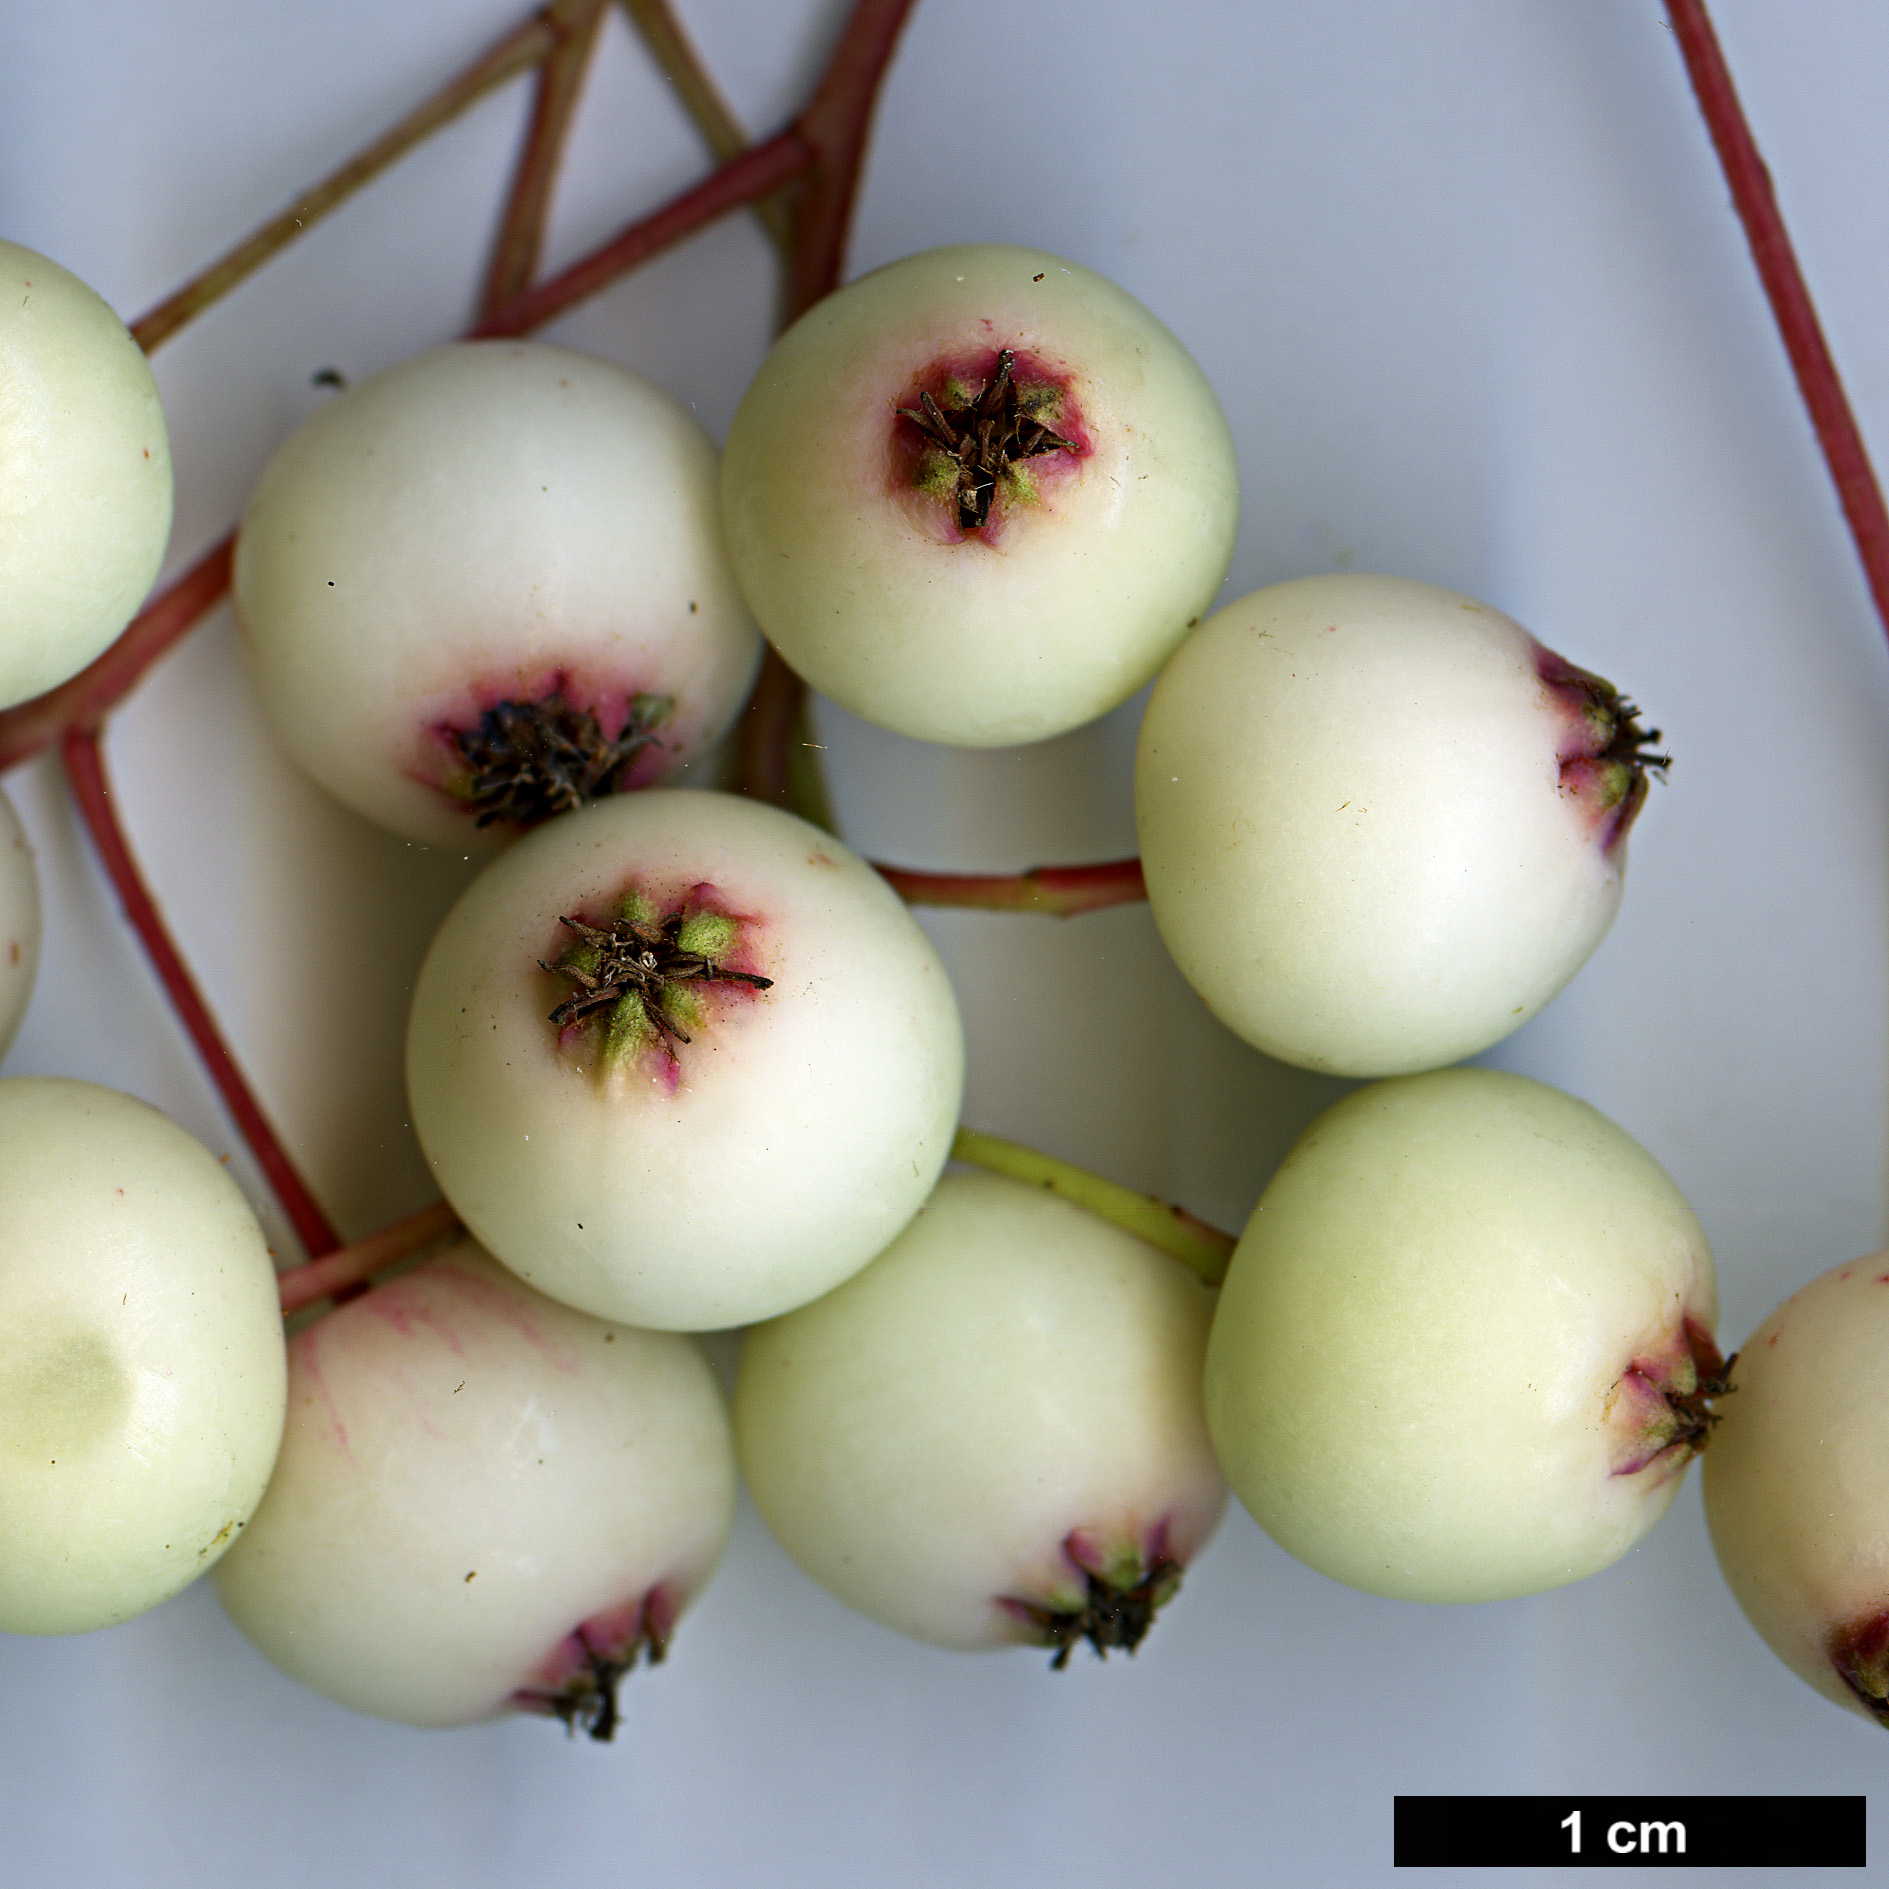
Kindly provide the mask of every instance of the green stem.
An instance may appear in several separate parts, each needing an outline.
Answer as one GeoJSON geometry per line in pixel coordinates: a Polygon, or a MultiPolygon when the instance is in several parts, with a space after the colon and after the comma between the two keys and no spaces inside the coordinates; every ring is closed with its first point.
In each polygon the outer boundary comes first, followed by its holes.
{"type": "Polygon", "coordinates": [[[786,806],[802,818],[841,838],[820,758],[823,749],[813,738],[816,731],[809,700],[803,697],[796,717],[793,740],[786,766],[786,806]]]}
{"type": "Polygon", "coordinates": [[[1115,1183],[1084,1169],[1015,1142],[961,1127],[953,1141],[952,1158],[1053,1192],[1115,1224],[1178,1259],[1210,1287],[1220,1286],[1237,1241],[1235,1237],[1202,1221],[1181,1208],[1115,1183]]]}

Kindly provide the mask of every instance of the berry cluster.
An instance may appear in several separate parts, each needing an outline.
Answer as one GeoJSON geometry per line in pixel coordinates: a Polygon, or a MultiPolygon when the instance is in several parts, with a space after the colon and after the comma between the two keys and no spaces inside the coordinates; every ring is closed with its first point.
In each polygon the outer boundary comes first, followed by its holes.
{"type": "MultiPolygon", "coordinates": [[[[1620,693],[1475,600],[1394,576],[1300,579],[1214,610],[1239,518],[1232,442],[1212,390],[1173,336],[1118,288],[1051,254],[980,244],[913,256],[818,302],[784,335],[746,395],[721,458],[679,405],[623,368],[514,338],[438,348],[338,395],[281,446],[242,520],[232,579],[256,693],[287,751],[348,806],[408,838],[492,855],[440,930],[415,990],[406,1048],[413,1127],[460,1231],[285,1337],[256,1219],[206,1152],[143,1105],[75,1081],[0,1082],[0,1496],[13,1517],[0,1567],[0,1628],[62,1633],[129,1618],[211,1567],[229,1614],[285,1671],[363,1712],[434,1726],[529,1710],[607,1738],[624,1674],[661,1656],[727,1540],[738,1470],[786,1551],[852,1607],[941,1646],[1135,1649],[1214,1531],[1228,1490],[1294,1555],[1361,1590],[1435,1602],[1530,1594],[1607,1566],[1659,1519],[1735,1379],[1716,1346],[1712,1263],[1699,1222],[1649,1155],[1581,1102],[1523,1078],[1458,1067],[1548,1004],[1607,931],[1659,741],[1620,693]],[[1142,875],[1162,942],[1211,1011],[1247,1044],[1296,1066],[1372,1082],[1308,1129],[1217,1266],[1118,1221],[1107,1185],[1061,1170],[1048,1188],[945,1167],[983,1158],[960,1124],[966,1045],[945,967],[887,878],[805,814],[709,785],[766,651],[855,713],[899,734],[974,748],[1043,739],[1094,720],[1154,680],[1135,772],[1142,875]],[[692,1334],[748,1326],[731,1414],[692,1334]],[[97,1152],[79,1180],[59,1152],[82,1134],[97,1152]]],[[[169,516],[168,457],[141,358],[96,298],[46,260],[0,245],[0,266],[50,293],[0,344],[49,402],[69,361],[87,362],[70,460],[19,463],[71,532],[0,537],[0,708],[63,684],[121,631],[155,570],[169,516]]],[[[1798,1463],[1827,1424],[1804,1355],[1867,1374],[1871,1320],[1844,1271],[1773,1315],[1764,1422],[1728,1424],[1707,1485],[1715,1535],[1739,1598],[1811,1682],[1889,1723],[1888,1592],[1798,1463]]],[[[29,854],[0,799],[0,1050],[23,1010],[40,937],[29,854]]]]}
{"type": "MultiPolygon", "coordinates": [[[[885,880],[825,830],[743,796],[653,785],[698,761],[732,718],[766,636],[857,712],[959,744],[1054,733],[1116,705],[1160,668],[1137,767],[1144,874],[1158,925],[1186,976],[1240,1035],[1304,1066],[1380,1077],[1447,1064],[1503,1035],[1569,978],[1611,920],[1645,761],[1620,698],[1480,604],[1400,579],[1314,580],[1273,588],[1200,621],[1226,570],[1238,507],[1229,433],[1208,387],[1172,337],[1117,288],[1052,256],[986,246],[916,256],[828,298],[783,337],[740,408],[723,468],[677,408],[622,369],[529,342],[460,343],[340,393],[276,453],[242,522],[233,569],[239,617],[264,709],[317,778],[405,836],[503,845],[442,926],[414,992],[407,1056],[413,1127],[469,1244],[317,1321],[290,1346],[282,1467],[220,1526],[218,1587],[251,1637],[308,1683],[367,1710],[434,1724],[524,1704],[603,1731],[638,1648],[658,1654],[726,1535],[734,1458],[699,1359],[676,1334],[750,1324],[732,1445],[772,1526],[801,1564],[865,1612],[942,1644],[1134,1647],[1215,1527],[1226,1484],[1298,1554],[1358,1585],[1443,1599],[1528,1591],[1614,1559],[1659,1514],[1697,1437],[1673,1429],[1715,1310],[1703,1235],[1644,1155],[1568,1098],[1479,1071],[1374,1089],[1315,1128],[1235,1255],[1222,1300],[1130,1231],[1000,1176],[940,1180],[961,1109],[963,1038],[944,966],[885,880]],[[1382,1448],[1383,1500],[1320,1508],[1360,1454],[1357,1421],[1466,1458],[1450,1503],[1382,1448]],[[1539,1325],[1539,1295],[1571,1267],[1613,1308],[1580,1347],[1539,1325]],[[1371,1344],[1430,1317],[1428,1366],[1384,1409],[1356,1389],[1395,1378],[1371,1344]],[[1484,1249],[1490,1274],[1469,1321],[1424,1313],[1434,1267],[1466,1271],[1484,1249]],[[1461,1194],[1446,1247],[1431,1252],[1413,1228],[1409,1190],[1461,1194]],[[556,1398],[560,1441],[518,1449],[520,1413],[556,1398]],[[494,1425],[523,1483],[502,1490],[490,1469],[494,1425]],[[1511,1263],[1556,1232],[1538,1282],[1511,1263]],[[1565,1172],[1529,1156],[1549,1121],[1565,1172]]],[[[266,1456],[284,1419],[275,1404],[250,1439],[266,1456]]]]}

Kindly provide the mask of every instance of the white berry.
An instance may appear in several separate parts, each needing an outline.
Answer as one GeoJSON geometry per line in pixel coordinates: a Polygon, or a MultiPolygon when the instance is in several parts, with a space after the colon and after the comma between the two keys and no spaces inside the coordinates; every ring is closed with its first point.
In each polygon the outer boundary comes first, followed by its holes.
{"type": "Polygon", "coordinates": [[[1877,1252],[1819,1276],[1770,1314],[1739,1352],[1732,1373],[1734,1392],[1721,1404],[1702,1479],[1706,1513],[1721,1570],[1747,1617],[1781,1661],[1824,1696],[1889,1727],[1889,1491],[1882,1468],[1889,1455],[1889,1403],[1882,1390],[1889,1359],[1889,1252],[1877,1252]]]}
{"type": "Polygon", "coordinates": [[[827,834],[785,813],[725,794],[661,790],[601,802],[539,829],[489,866],[449,914],[426,958],[414,996],[406,1056],[413,1123],[443,1192],[492,1253],[545,1292],[597,1315],[662,1329],[710,1329],[772,1316],[829,1290],[881,1251],[923,1202],[946,1158],[960,1104],[963,1046],[956,1001],[936,952],[898,898],[866,863],[827,834]],[[597,974],[619,994],[576,1016],[597,974]],[[614,967],[586,957],[609,932],[614,967]],[[718,967],[713,978],[687,974],[698,958],[718,967]]]}
{"type": "Polygon", "coordinates": [[[1170,1257],[1080,1208],[1022,1183],[987,1174],[945,1178],[918,1217],[877,1261],[830,1295],[746,1336],[736,1403],[737,1443],[745,1476],[768,1525],[804,1569],[852,1607],[917,1638],[968,1650],[1032,1643],[1133,1646],[1219,1520],[1226,1492],[1207,1436],[1198,1385],[1213,1296],[1170,1257]]]}
{"type": "Polygon", "coordinates": [[[1142,686],[1209,605],[1227,570],[1237,524],[1237,472],[1228,428],[1209,385],[1177,341],[1147,309],[1103,278],[1049,254],[997,244],[931,250],[871,273],[818,305],[777,342],[735,414],[724,459],[723,490],[729,545],[744,590],[764,630],[806,680],[856,713],[909,735],[972,747],[1033,742],[1100,716],[1142,686]],[[984,470],[960,472],[938,435],[977,435],[976,404],[1014,393],[1017,430],[984,470]]]}
{"type": "Polygon", "coordinates": [[[74,675],[113,641],[137,611],[159,570],[170,533],[173,492],[168,436],[157,389],[145,357],[118,316],[79,278],[30,249],[0,241],[0,709],[39,695],[74,675]]]}
{"type": "Polygon", "coordinates": [[[1586,960],[1608,929],[1620,900],[1627,828],[1645,792],[1645,736],[1612,688],[1548,652],[1511,619],[1462,595],[1403,579],[1355,576],[1305,579],[1259,591],[1222,610],[1188,640],[1161,676],[1144,719],[1136,766],[1136,815],[1150,904],[1164,942],[1185,977],[1234,1033],[1285,1061],[1344,1075],[1392,1075],[1442,1066],[1487,1048],[1542,1008],[1586,960]]]}
{"type": "Polygon", "coordinates": [[[1256,1207],[1230,1265],[1207,1354],[1206,1403],[1214,1441],[1235,1493],[1279,1543],[1323,1573],[1372,1592],[1413,1600],[1462,1601],[1518,1596],[1573,1581],[1612,1563],[1655,1523],[1673,1497],[1705,1423],[1696,1406],[1702,1376],[1716,1369],[1714,1276],[1705,1237],[1684,1199],[1644,1150],[1585,1103],[1519,1076],[1468,1067],[1377,1084],[1341,1101],[1307,1129],[1256,1207]]]}
{"type": "Polygon", "coordinates": [[[290,1410],[280,1461],[260,1511],[217,1573],[217,1590],[232,1618],[271,1660],[310,1688],[364,1713],[426,1726],[462,1725],[513,1710],[553,1712],[608,1737],[616,1678],[643,1652],[660,1659],[678,1616],[717,1563],[732,1520],[735,1475],[726,1414],[708,1362],[692,1341],[605,1324],[542,1298],[463,1239],[433,1262],[376,1288],[300,1332],[290,1347],[290,1410]]]}
{"type": "Polygon", "coordinates": [[[243,516],[233,583],[253,680],[278,736],[312,776],[360,813],[413,839],[458,847],[492,842],[586,797],[677,775],[725,730],[744,698],[761,650],[721,546],[714,447],[693,417],[651,383],[616,365],[542,343],[491,342],[446,346],[412,358],[343,393],[296,430],[272,458],[243,516]],[[598,779],[583,789],[584,762],[566,752],[585,716],[598,779]],[[513,724],[528,714],[553,718],[536,732],[513,724]]]}
{"type": "Polygon", "coordinates": [[[74,1633],[129,1619],[179,1591],[227,1550],[260,1501],[282,1433],[285,1391],[284,1351],[273,1269],[255,1216],[216,1159],[157,1110],[120,1093],[78,1081],[21,1077],[0,1081],[0,1566],[0,1631],[74,1633]]]}

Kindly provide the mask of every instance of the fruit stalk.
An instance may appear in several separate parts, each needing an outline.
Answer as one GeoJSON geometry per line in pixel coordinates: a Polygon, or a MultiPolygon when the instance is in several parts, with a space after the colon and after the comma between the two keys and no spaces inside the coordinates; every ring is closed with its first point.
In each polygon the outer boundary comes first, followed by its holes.
{"type": "Polygon", "coordinates": [[[148,354],[368,183],[500,85],[556,54],[573,31],[572,22],[592,11],[594,0],[556,0],[504,35],[493,47],[374,141],[133,324],[132,335],[148,354]]]}
{"type": "Polygon", "coordinates": [[[515,168],[478,303],[480,315],[486,315],[525,292],[536,275],[551,198],[573,116],[604,14],[606,0],[577,0],[569,9],[566,36],[539,65],[534,88],[531,118],[515,168]]]}
{"type": "Polygon", "coordinates": [[[309,1257],[317,1259],[341,1246],[341,1239],[280,1142],[223,1037],[144,882],[115,813],[97,726],[80,726],[66,731],[61,758],[75,801],[105,869],[181,1023],[309,1257]]]}
{"type": "MultiPolygon", "coordinates": [[[[726,162],[746,149],[751,141],[725,101],[667,0],[622,0],[626,13],[701,135],[710,155],[718,162],[726,162]]],[[[784,261],[793,242],[793,221],[788,208],[779,197],[758,200],[753,210],[784,261]]]]}
{"type": "Polygon", "coordinates": [[[77,675],[41,696],[0,713],[0,774],[21,764],[57,742],[68,729],[98,728],[107,712],[135,687],[149,667],[186,635],[229,589],[234,532],[218,541],[164,591],[147,603],[112,645],[77,675]]]}
{"type": "Polygon", "coordinates": [[[1775,197],[1772,181],[1749,126],[1703,0],[1670,0],[1668,16],[1819,443],[1837,491],[1880,620],[1889,631],[1889,513],[1775,197]]]}
{"type": "Polygon", "coordinates": [[[755,145],[649,215],[630,224],[614,238],[553,277],[486,316],[469,331],[470,339],[509,338],[529,333],[698,230],[795,180],[814,162],[814,154],[791,128],[755,145]]]}
{"type": "MultiPolygon", "coordinates": [[[[858,0],[811,102],[792,128],[815,158],[798,187],[779,326],[783,330],[837,287],[843,273],[845,244],[857,195],[874,105],[899,34],[915,0],[858,0]]],[[[829,827],[817,765],[794,767],[795,756],[812,763],[812,752],[796,746],[809,724],[806,685],[770,645],[737,738],[736,791],[790,809],[829,827]]]]}
{"type": "Polygon", "coordinates": [[[1145,901],[1146,889],[1139,857],[1071,867],[1034,867],[1017,874],[983,874],[923,872],[878,863],[878,871],[908,903],[962,909],[1041,912],[1054,917],[1068,917],[1120,904],[1145,901]]]}
{"type": "Polygon", "coordinates": [[[838,286],[874,105],[899,32],[915,0],[858,0],[810,103],[790,126],[722,163],[709,177],[550,280],[489,316],[473,330],[473,338],[516,335],[537,327],[688,234],[797,180],[801,183],[783,317],[790,322],[838,286]]]}
{"type": "Polygon", "coordinates": [[[460,1221],[447,1202],[440,1200],[364,1238],[278,1275],[277,1291],[285,1317],[320,1301],[354,1296],[371,1276],[450,1236],[460,1228],[460,1221]]]}
{"type": "Polygon", "coordinates": [[[789,324],[836,289],[844,272],[844,252],[857,196],[874,107],[897,40],[915,0],[858,0],[809,104],[795,122],[794,130],[814,159],[799,192],[783,324],[789,324]]]}
{"type": "Polygon", "coordinates": [[[1237,1240],[1177,1206],[1108,1180],[1085,1169],[1004,1138],[960,1127],[952,1143],[951,1158],[1049,1191],[1080,1206],[1178,1259],[1209,1287],[1218,1287],[1223,1280],[1237,1240]]]}
{"type": "Polygon", "coordinates": [[[797,752],[813,760],[812,751],[799,745],[811,739],[807,686],[770,644],[766,646],[755,684],[735,729],[735,790],[748,797],[787,810],[834,830],[822,785],[812,794],[795,791],[809,779],[818,781],[817,769],[797,769],[794,763],[797,752]]]}

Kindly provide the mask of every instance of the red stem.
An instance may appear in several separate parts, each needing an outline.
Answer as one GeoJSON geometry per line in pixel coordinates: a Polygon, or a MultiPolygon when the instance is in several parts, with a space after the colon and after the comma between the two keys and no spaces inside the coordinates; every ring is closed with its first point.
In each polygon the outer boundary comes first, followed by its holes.
{"type": "Polygon", "coordinates": [[[513,337],[539,327],[635,267],[722,216],[747,206],[802,174],[813,161],[813,153],[791,128],[725,162],[703,180],[542,284],[492,312],[470,331],[468,338],[513,337]]]}
{"type": "Polygon", "coordinates": [[[1084,866],[1034,868],[1016,875],[984,875],[919,872],[880,864],[877,869],[907,903],[986,910],[1029,911],[1064,917],[1146,899],[1146,886],[1139,857],[1084,866]]]}
{"type": "Polygon", "coordinates": [[[130,326],[134,338],[148,354],[378,175],[494,89],[555,53],[569,33],[566,15],[589,4],[589,0],[556,0],[515,27],[478,59],[327,178],[302,194],[287,208],[130,326]]]}
{"type": "Polygon", "coordinates": [[[113,644],[89,666],[51,692],[0,713],[0,774],[27,760],[56,742],[68,727],[94,726],[136,685],[148,668],[191,629],[229,588],[234,533],[220,540],[166,590],[151,600],[113,644]]]}
{"type": "Polygon", "coordinates": [[[770,643],[765,647],[762,666],[736,731],[735,783],[737,792],[771,805],[792,808],[791,762],[793,743],[801,737],[807,698],[806,685],[770,643]]]}
{"type": "Polygon", "coordinates": [[[1691,81],[1843,509],[1880,619],[1889,631],[1889,512],[1778,208],[1771,179],[1746,120],[1703,0],[1669,0],[1669,17],[1691,81]]]}
{"type": "Polygon", "coordinates": [[[176,947],[139,872],[116,818],[96,725],[70,728],[63,738],[62,761],[73,795],[103,864],[178,1016],[309,1256],[319,1258],[340,1246],[340,1239],[276,1137],[244,1079],[176,947]]]}
{"type": "MultiPolygon", "coordinates": [[[[781,327],[786,327],[837,288],[843,274],[846,241],[857,199],[874,106],[900,32],[916,0],[857,0],[813,97],[790,130],[811,156],[798,195],[783,295],[781,327]]],[[[737,735],[736,791],[771,804],[787,805],[792,799],[794,745],[807,721],[807,686],[771,646],[737,735]]]]}
{"type": "MultiPolygon", "coordinates": [[[[726,102],[668,0],[623,0],[624,9],[648,52],[669,83],[677,98],[700,132],[712,157],[722,162],[749,148],[749,137],[726,102]]],[[[780,197],[769,197],[754,206],[758,218],[784,260],[792,243],[792,216],[780,197]]]]}
{"type": "Polygon", "coordinates": [[[809,104],[795,122],[794,130],[818,158],[803,186],[796,215],[794,246],[788,272],[785,317],[789,323],[836,289],[844,272],[845,248],[856,203],[877,98],[898,39],[915,0],[856,0],[834,53],[809,104]]]}
{"type": "Polygon", "coordinates": [[[534,86],[531,117],[514,172],[477,305],[480,315],[487,314],[528,289],[537,269],[551,196],[589,63],[597,39],[606,0],[579,0],[570,10],[564,41],[539,65],[534,86]]]}
{"type": "Polygon", "coordinates": [[[441,1200],[365,1238],[277,1275],[278,1297],[285,1316],[325,1298],[350,1297],[371,1275],[454,1233],[461,1224],[449,1204],[441,1200]]]}

